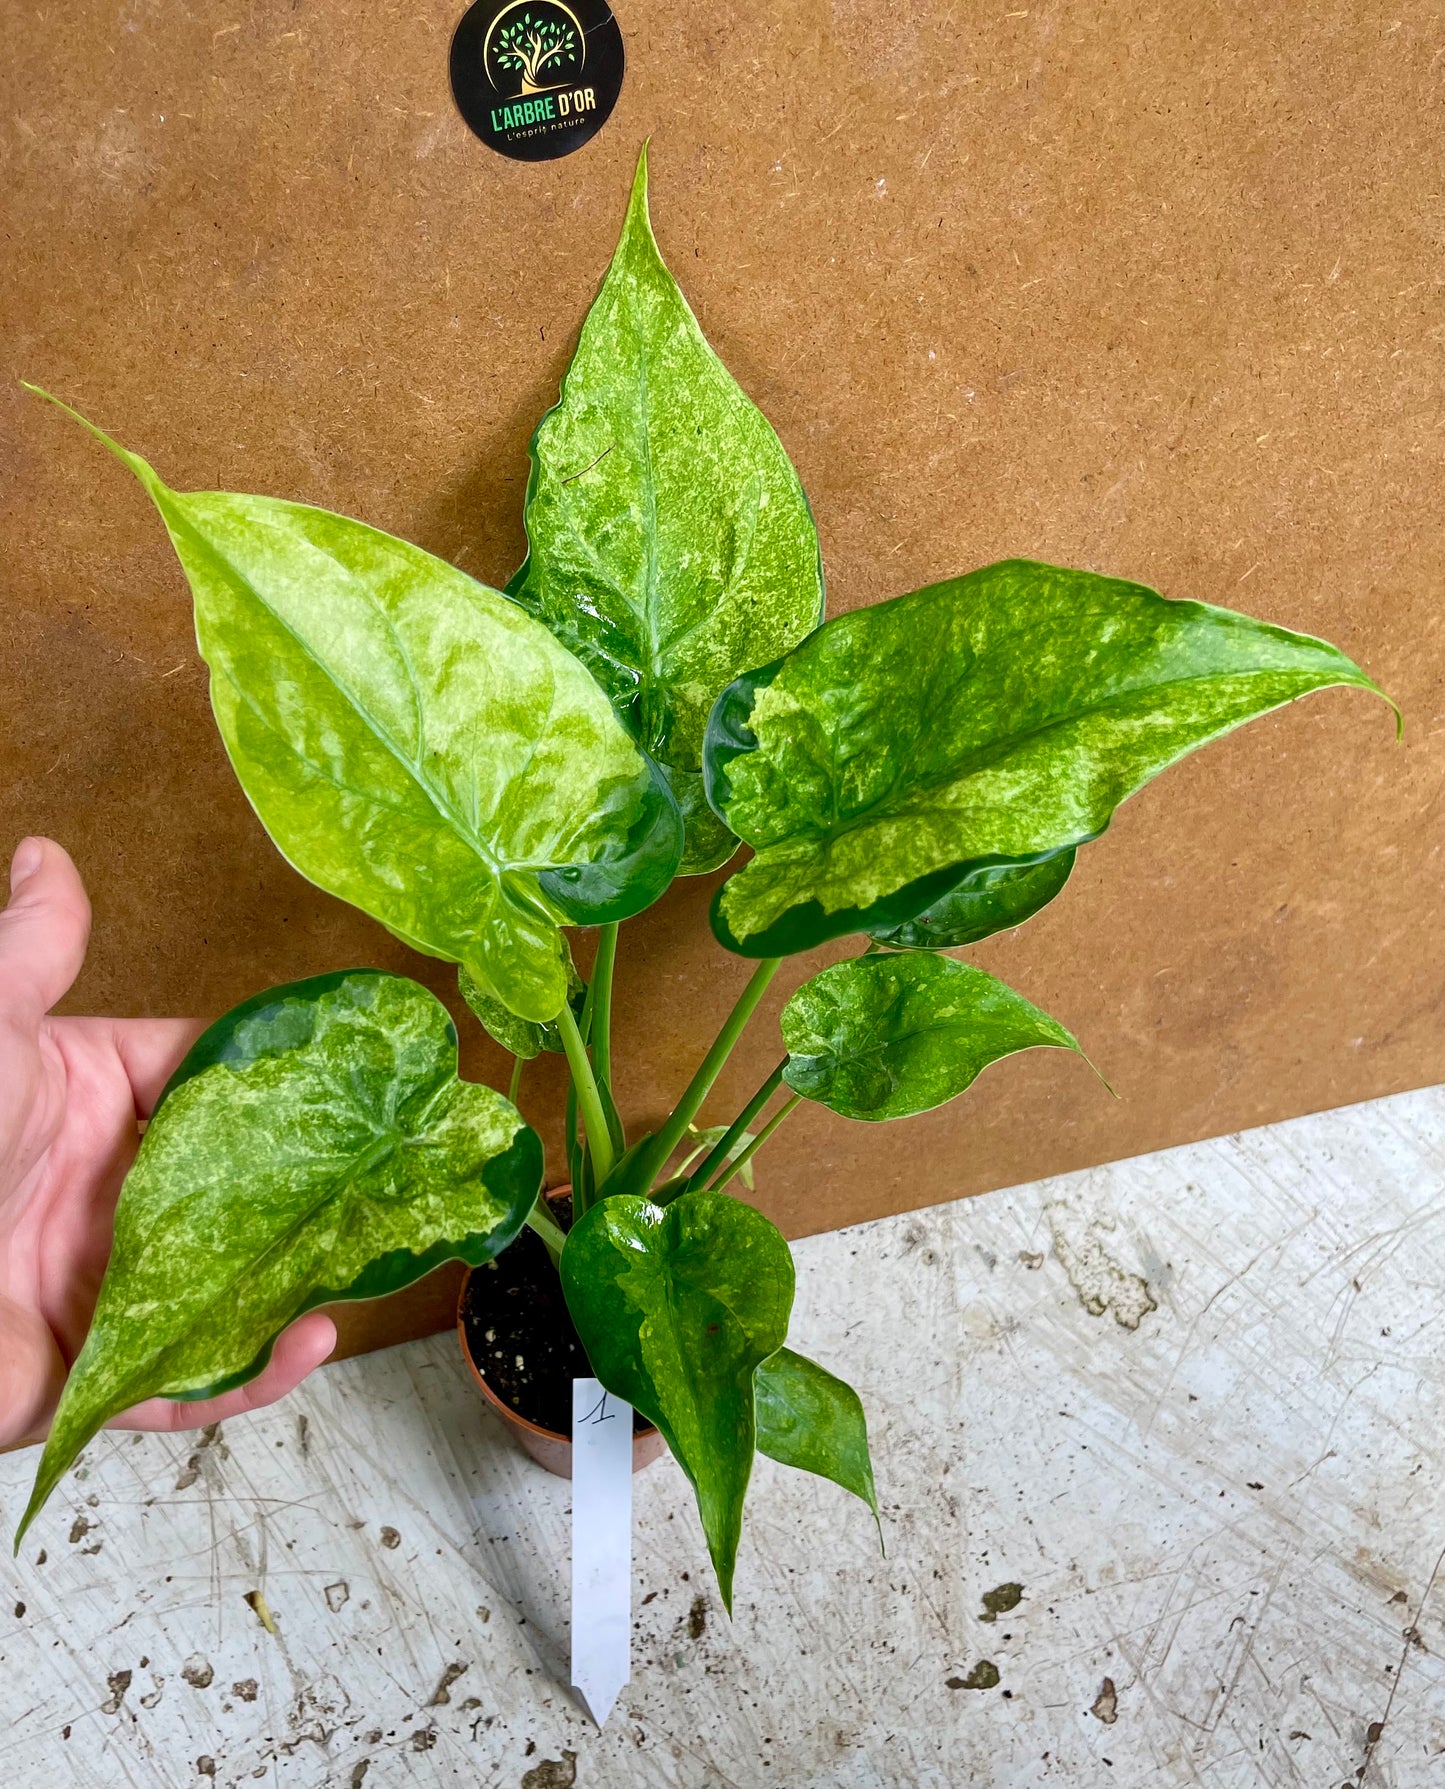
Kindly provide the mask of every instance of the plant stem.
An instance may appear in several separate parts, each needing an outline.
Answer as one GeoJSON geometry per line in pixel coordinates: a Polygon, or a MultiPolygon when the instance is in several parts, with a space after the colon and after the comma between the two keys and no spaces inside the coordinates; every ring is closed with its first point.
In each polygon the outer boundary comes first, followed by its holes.
{"type": "Polygon", "coordinates": [[[569,1005],[564,1003],[558,1015],[558,1022],[586,1131],[588,1149],[592,1159],[596,1183],[600,1185],[611,1171],[614,1160],[611,1138],[592,1066],[575,1017],[569,1005]]]}
{"type": "Polygon", "coordinates": [[[526,1220],[526,1224],[541,1238],[547,1248],[554,1264],[559,1260],[566,1236],[548,1210],[545,1195],[540,1194],[526,1220]]]}
{"type": "Polygon", "coordinates": [[[611,1091],[612,1076],[611,1069],[610,1028],[612,987],[618,937],[618,921],[603,925],[594,963],[591,985],[593,998],[592,1021],[590,1036],[597,1080],[611,1091]]]}
{"type": "Polygon", "coordinates": [[[508,1095],[509,1101],[515,1106],[518,1098],[525,1061],[523,1057],[519,1055],[514,1057],[514,1064],[512,1069],[508,1095]]]}
{"type": "Polygon", "coordinates": [[[707,1095],[781,962],[780,957],[761,959],[714,1042],[667,1121],[651,1140],[646,1151],[646,1175],[639,1175],[639,1183],[645,1188],[649,1188],[685,1135],[687,1128],[707,1095]]]}
{"type": "Polygon", "coordinates": [[[738,1140],[761,1111],[781,1082],[788,1059],[786,1056],[766,1079],[734,1120],[725,1133],[707,1154],[699,1166],[690,1173],[688,1190],[695,1190],[705,1185],[708,1177],[725,1161],[738,1140]]]}
{"type": "Polygon", "coordinates": [[[726,1166],[719,1178],[707,1190],[715,1193],[724,1190],[728,1183],[751,1159],[773,1134],[781,1124],[801,1102],[803,1096],[794,1094],[777,1112],[730,1165],[726,1166]]]}

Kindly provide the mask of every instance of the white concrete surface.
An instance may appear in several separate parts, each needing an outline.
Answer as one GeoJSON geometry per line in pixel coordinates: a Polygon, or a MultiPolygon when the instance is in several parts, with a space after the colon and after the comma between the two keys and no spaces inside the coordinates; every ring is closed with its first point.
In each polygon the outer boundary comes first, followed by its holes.
{"type": "MultiPolygon", "coordinates": [[[[565,1690],[567,1489],[509,1449],[443,1337],[323,1371],[292,1400],[210,1439],[106,1437],[31,1533],[0,1605],[0,1778],[7,1789],[268,1783],[298,1789],[450,1785],[599,1789],[891,1789],[1068,1785],[1421,1789],[1445,1783],[1445,1089],[1276,1126],[801,1244],[796,1341],[858,1384],[871,1411],[889,1554],[880,1562],[867,1512],[831,1487],[759,1462],[732,1626],[721,1615],[688,1494],[670,1460],[638,1481],[636,1671],[606,1732],[597,1735],[565,1690]],[[988,1623],[983,1595],[1010,1580],[1024,1587],[1018,1607],[988,1623]],[[986,1659],[998,1669],[997,1688],[956,1688],[986,1659]]],[[[8,1525],[22,1505],[34,1456],[0,1459],[0,1508],[8,1525]]]]}

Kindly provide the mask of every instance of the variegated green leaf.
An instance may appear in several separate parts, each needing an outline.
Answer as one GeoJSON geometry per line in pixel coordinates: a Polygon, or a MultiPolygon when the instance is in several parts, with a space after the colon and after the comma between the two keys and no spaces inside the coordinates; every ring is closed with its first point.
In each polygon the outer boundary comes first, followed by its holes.
{"type": "Polygon", "coordinates": [[[785,1347],[759,1365],[754,1379],[758,1450],[782,1464],[828,1478],[861,1499],[879,1521],[879,1514],[862,1403],[852,1387],[813,1361],[785,1347]]]}
{"type": "Polygon", "coordinates": [[[1167,600],[1137,584],[1030,562],[1010,561],[833,619],[777,663],[736,680],[720,697],[709,722],[705,769],[709,801],[756,854],[714,898],[713,928],[727,947],[756,958],[787,954],[852,931],[893,927],[915,918],[977,869],[1038,861],[1099,835],[1118,804],[1187,752],[1269,710],[1332,684],[1377,687],[1345,655],[1323,642],[1205,604],[1167,600]]]}
{"type": "Polygon", "coordinates": [[[211,671],[212,704],[231,763],[264,826],[293,865],[318,885],[360,907],[418,950],[463,964],[481,987],[519,1017],[542,1023],[556,1017],[567,991],[566,953],[559,926],[625,918],[653,901],[673,876],[683,840],[676,805],[658,771],[636,747],[584,665],[516,604],[420,549],[346,517],[261,496],[171,492],[147,463],[91,429],[142,482],[161,514],[194,594],[198,643],[211,671]]]}
{"type": "Polygon", "coordinates": [[[755,1443],[754,1370],[785,1341],[794,1288],[793,1263],[785,1239],[760,1213],[723,1193],[684,1193],[662,1210],[648,1199],[629,1195],[602,1198],[570,1231],[560,1263],[568,1307],[598,1380],[656,1424],[695,1488],[701,1519],[725,1605],[731,1609],[732,1579],[755,1443]]]}
{"type": "Polygon", "coordinates": [[[740,672],[769,660],[803,637],[822,618],[823,590],[816,530],[797,476],[776,434],[714,354],[660,254],[649,222],[644,148],[618,250],[586,321],[557,406],[544,417],[534,436],[526,508],[529,553],[508,589],[590,667],[643,747],[669,770],[690,826],[684,874],[717,867],[737,847],[686,777],[698,773],[707,714],[720,689],[740,672]]]}
{"type": "Polygon", "coordinates": [[[410,980],[372,971],[351,971],[274,989],[243,1004],[205,1032],[164,1091],[119,1198],[112,1251],[88,1337],[66,1381],[21,1533],[79,1452],[109,1418],[149,1397],[206,1398],[243,1384],[263,1369],[279,1333],[305,1311],[339,1300],[377,1297],[407,1285],[447,1259],[488,1260],[515,1237],[535,1201],[543,1176],[541,1141],[500,1093],[458,1079],[456,1030],[440,1001],[410,980]]]}
{"type": "Polygon", "coordinates": [[[1024,1049],[1043,1046],[1080,1050],[1071,1033],[998,980],[972,965],[925,953],[877,953],[836,964],[804,983],[785,1005],[780,1023],[789,1058],[782,1077],[795,1091],[851,1119],[880,1120],[904,1117],[937,1107],[964,1091],[988,1064],[1024,1049]]]}

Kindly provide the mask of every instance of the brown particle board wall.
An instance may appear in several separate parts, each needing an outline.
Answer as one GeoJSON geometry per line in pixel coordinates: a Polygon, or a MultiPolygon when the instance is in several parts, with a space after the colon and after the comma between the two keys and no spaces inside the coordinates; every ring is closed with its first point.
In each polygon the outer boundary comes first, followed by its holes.
{"type": "MultiPolygon", "coordinates": [[[[565,160],[526,166],[491,155],[457,119],[445,80],[454,4],[285,0],[184,9],[165,0],[76,0],[62,9],[7,8],[0,313],[4,645],[0,702],[0,845],[38,829],[67,843],[94,893],[97,928],[70,1010],[213,1014],[263,985],[358,962],[406,970],[452,999],[448,974],[296,877],[269,845],[233,780],[211,722],[184,583],[143,493],[62,418],[17,390],[20,375],[67,395],[179,485],[281,493],[362,516],[500,583],[519,561],[526,447],[612,248],[638,143],[651,132],[657,234],[714,344],[781,433],[817,511],[834,613],[1009,554],[1087,565],[1260,614],[1340,642],[1398,697],[1409,724],[1401,747],[1382,704],[1336,691],[1269,718],[1187,762],[1125,808],[1053,909],[975,954],[1074,1029],[1122,1097],[1113,1102],[1078,1061],[1043,1052],[996,1066],[964,1101],[903,1126],[865,1127],[805,1107],[760,1164],[758,1201],[795,1235],[1445,1078],[1441,796],[1445,727],[1439,616],[1445,592],[1441,121],[1445,11],[1351,0],[996,6],[894,0],[617,4],[630,60],[620,105],[595,142],[565,160]]],[[[748,972],[709,942],[706,880],[681,884],[622,936],[620,1098],[635,1121],[658,1117],[748,972]]],[[[725,1115],[776,1058],[780,1000],[815,964],[791,962],[708,1115],[725,1115]]],[[[529,1073],[523,1105],[555,1146],[562,1079],[554,1060],[529,1073]]],[[[469,1027],[466,1071],[495,1078],[504,1060],[469,1027]]]]}

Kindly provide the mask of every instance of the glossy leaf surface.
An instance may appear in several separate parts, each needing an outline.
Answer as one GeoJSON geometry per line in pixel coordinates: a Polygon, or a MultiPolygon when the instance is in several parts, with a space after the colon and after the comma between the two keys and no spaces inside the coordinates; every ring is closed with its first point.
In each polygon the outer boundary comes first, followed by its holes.
{"type": "Polygon", "coordinates": [[[720,697],[709,722],[705,769],[709,801],[757,855],[726,882],[713,902],[713,926],[724,945],[759,958],[796,951],[852,931],[896,926],[916,917],[976,869],[1039,860],[1098,836],[1118,804],[1190,750],[1273,708],[1331,684],[1376,688],[1348,658],[1326,643],[1198,602],[1168,601],[1140,585],[1030,562],[1010,561],[833,619],[776,664],[735,681],[720,697]]]}
{"type": "Polygon", "coordinates": [[[211,672],[212,705],[232,764],[262,823],[290,862],[317,885],[357,905],[421,951],[463,964],[481,987],[517,1015],[540,1023],[555,1017],[567,993],[566,953],[558,926],[627,917],[655,899],[673,875],[682,845],[677,807],[659,772],[638,750],[585,667],[517,604],[407,543],[337,514],[259,496],[171,492],[147,463],[100,436],[143,483],[162,515],[194,594],[198,643],[211,672]]]}
{"type": "MultiPolygon", "coordinates": [[[[646,154],[643,150],[619,246],[586,321],[558,402],[535,431],[526,506],[529,553],[508,590],[589,665],[646,751],[680,777],[698,773],[707,714],[719,690],[741,671],[769,661],[807,634],[822,617],[823,589],[816,530],[798,478],[778,438],[711,349],[657,248],[648,216],[646,154]]],[[[679,799],[692,820],[684,868],[690,874],[719,865],[735,848],[695,787],[678,787],[679,799]]]]}
{"type": "Polygon", "coordinates": [[[1034,864],[996,866],[975,871],[912,920],[895,926],[872,929],[869,935],[893,949],[948,949],[969,945],[1022,924],[1060,894],[1074,867],[1076,851],[1069,849],[1034,864]]]}
{"type": "Polygon", "coordinates": [[[699,771],[682,770],[663,765],[663,771],[678,803],[684,826],[685,843],[677,874],[682,876],[701,875],[722,867],[738,850],[740,841],[708,805],[702,775],[699,771]]]}
{"type": "Polygon", "coordinates": [[[760,1213],[725,1194],[685,1193],[662,1210],[645,1198],[626,1195],[601,1199],[570,1231],[560,1266],[568,1306],[597,1378],[656,1424],[695,1487],[703,1527],[724,1600],[731,1607],[732,1577],[755,1444],[754,1372],[785,1340],[794,1287],[793,1263],[785,1239],[760,1213]]]}
{"type": "Polygon", "coordinates": [[[988,1064],[1034,1046],[1080,1049],[1070,1032],[1001,982],[972,965],[927,953],[876,953],[834,965],[798,988],[782,1011],[781,1028],[790,1057],[782,1079],[797,1092],[847,1117],[874,1121],[904,1117],[939,1106],[964,1091],[988,1064]]]}
{"type": "Polygon", "coordinates": [[[878,1519],[878,1509],[863,1404],[852,1387],[813,1361],[785,1347],[757,1367],[754,1383],[758,1450],[780,1463],[828,1478],[861,1499],[878,1519]]]}
{"type": "Polygon", "coordinates": [[[79,1452],[108,1419],[148,1396],[209,1397],[246,1382],[264,1368],[277,1334],[304,1312],[335,1300],[377,1297],[405,1286],[448,1259],[487,1260],[514,1239],[539,1193],[542,1171],[541,1141],[503,1096],[457,1077],[457,1037],[445,1007],[415,982],[373,971],[353,971],[272,990],[236,1008],[203,1035],[165,1090],[120,1196],[112,1251],[90,1331],[64,1389],[21,1532],[79,1452]]]}
{"type": "MultiPolygon", "coordinates": [[[[544,1052],[563,1054],[565,1048],[556,1021],[541,1023],[521,1018],[487,992],[463,966],[458,971],[458,990],[476,1019],[500,1046],[523,1060],[530,1060],[544,1052]]],[[[579,1020],[585,1000],[586,985],[576,970],[569,951],[567,957],[568,1002],[579,1020]]]]}

